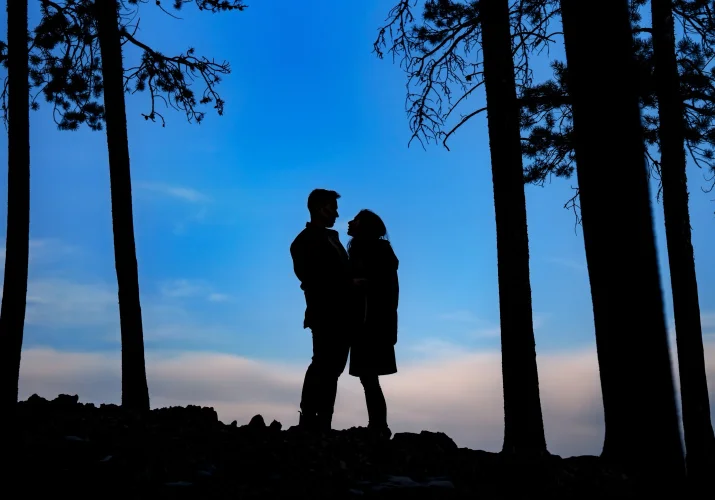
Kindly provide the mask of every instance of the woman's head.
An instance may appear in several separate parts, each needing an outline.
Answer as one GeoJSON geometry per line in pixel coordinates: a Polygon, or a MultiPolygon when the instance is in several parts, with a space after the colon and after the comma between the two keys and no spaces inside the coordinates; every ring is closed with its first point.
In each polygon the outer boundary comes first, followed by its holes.
{"type": "Polygon", "coordinates": [[[362,209],[348,224],[348,235],[354,238],[365,239],[387,239],[387,232],[385,224],[377,214],[367,209],[362,209]]]}

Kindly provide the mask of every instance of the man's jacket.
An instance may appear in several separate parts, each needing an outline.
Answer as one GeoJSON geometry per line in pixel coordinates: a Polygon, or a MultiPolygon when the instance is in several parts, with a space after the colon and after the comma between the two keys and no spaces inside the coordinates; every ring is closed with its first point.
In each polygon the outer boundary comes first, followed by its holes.
{"type": "Polygon", "coordinates": [[[306,228],[295,238],[290,248],[295,273],[299,280],[306,299],[306,306],[304,328],[319,329],[341,329],[347,326],[348,319],[347,314],[351,280],[347,254],[339,239],[337,231],[307,223],[306,228]]]}

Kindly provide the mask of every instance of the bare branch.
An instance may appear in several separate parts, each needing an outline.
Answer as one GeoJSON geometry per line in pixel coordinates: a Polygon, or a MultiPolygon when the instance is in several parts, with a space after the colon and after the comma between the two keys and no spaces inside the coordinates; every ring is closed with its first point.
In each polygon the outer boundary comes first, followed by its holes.
{"type": "MultiPolygon", "coordinates": [[[[461,108],[467,106],[467,101],[483,83],[479,3],[471,0],[426,0],[421,22],[416,24],[412,8],[417,4],[416,0],[399,0],[391,10],[374,43],[374,51],[381,59],[387,51],[393,55],[393,62],[399,59],[401,67],[407,75],[406,109],[412,134],[408,144],[417,139],[424,147],[427,142],[441,140],[443,146],[448,149],[447,140],[470,119],[483,111],[483,106],[469,108],[455,116],[461,108]],[[388,46],[388,35],[391,42],[388,46]]],[[[554,0],[514,0],[511,12],[514,45],[515,75],[519,88],[528,85],[531,79],[531,70],[529,66],[529,54],[547,48],[559,32],[549,33],[548,28],[558,11],[558,2],[554,0]]]]}

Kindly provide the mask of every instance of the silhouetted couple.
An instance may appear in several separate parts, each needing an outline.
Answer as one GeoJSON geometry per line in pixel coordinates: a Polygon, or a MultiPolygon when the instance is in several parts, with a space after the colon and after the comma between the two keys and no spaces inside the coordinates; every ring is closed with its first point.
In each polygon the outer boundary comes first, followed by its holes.
{"type": "Polygon", "coordinates": [[[386,402],[379,382],[379,376],[397,373],[394,345],[397,341],[397,313],[399,290],[397,273],[398,261],[387,238],[386,227],[378,215],[368,210],[361,210],[348,225],[348,234],[351,238],[346,251],[339,239],[337,231],[330,229],[338,217],[338,192],[316,188],[308,197],[310,221],[293,242],[290,249],[296,275],[305,294],[306,304],[304,328],[311,328],[313,340],[313,357],[305,376],[301,404],[300,427],[318,431],[330,431],[336,397],[338,380],[350,359],[349,374],[359,378],[364,388],[369,418],[368,428],[379,436],[388,438],[391,434],[387,424],[386,402]]]}

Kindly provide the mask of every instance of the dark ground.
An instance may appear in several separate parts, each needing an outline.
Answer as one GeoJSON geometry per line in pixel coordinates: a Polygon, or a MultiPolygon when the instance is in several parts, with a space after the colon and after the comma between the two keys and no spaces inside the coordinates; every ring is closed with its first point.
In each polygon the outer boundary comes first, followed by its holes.
{"type": "Polygon", "coordinates": [[[62,395],[51,402],[35,395],[18,404],[19,427],[13,434],[21,449],[12,455],[11,478],[2,482],[6,487],[14,483],[16,494],[4,498],[66,497],[71,498],[229,498],[234,499],[267,498],[313,499],[320,498],[469,498],[473,499],[516,498],[582,499],[593,498],[636,498],[635,483],[592,456],[565,458],[555,457],[524,459],[458,447],[445,433],[397,433],[388,443],[371,440],[365,428],[354,428],[321,436],[309,435],[295,427],[283,431],[277,421],[267,426],[259,415],[243,426],[221,424],[214,409],[193,406],[158,409],[141,418],[113,405],[80,404],[77,396],[62,395]]]}

